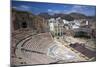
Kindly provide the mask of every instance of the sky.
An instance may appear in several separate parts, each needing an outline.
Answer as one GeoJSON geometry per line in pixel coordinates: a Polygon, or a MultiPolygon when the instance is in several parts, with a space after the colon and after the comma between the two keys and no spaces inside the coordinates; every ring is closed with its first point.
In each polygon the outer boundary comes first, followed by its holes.
{"type": "Polygon", "coordinates": [[[77,12],[75,13],[80,13],[84,14],[88,16],[95,16],[96,14],[96,6],[84,5],[69,4],[65,4],[51,3],[36,2],[31,2],[19,1],[12,1],[12,8],[15,8],[17,10],[24,11],[28,11],[34,13],[32,14],[46,13],[53,14],[58,13],[62,13],[67,14],[75,12],[73,13],[77,12]]]}

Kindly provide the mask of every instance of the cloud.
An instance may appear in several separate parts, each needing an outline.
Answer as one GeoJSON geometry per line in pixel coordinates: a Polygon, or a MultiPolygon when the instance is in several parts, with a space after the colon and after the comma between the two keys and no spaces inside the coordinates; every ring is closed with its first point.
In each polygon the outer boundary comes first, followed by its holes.
{"type": "Polygon", "coordinates": [[[64,13],[68,14],[74,12],[83,13],[85,11],[83,10],[87,8],[85,6],[75,5],[69,10],[64,10],[64,13]]]}
{"type": "Polygon", "coordinates": [[[12,8],[16,9],[18,7],[13,6],[12,8]]]}
{"type": "Polygon", "coordinates": [[[59,10],[54,10],[54,13],[61,13],[61,11],[59,10]]]}
{"type": "Polygon", "coordinates": [[[13,8],[17,9],[18,10],[27,11],[31,10],[31,7],[25,5],[21,5],[19,6],[14,6],[13,8]]]}
{"type": "Polygon", "coordinates": [[[76,12],[84,10],[82,8],[84,7],[76,5],[72,7],[71,12],[76,12]]]}
{"type": "Polygon", "coordinates": [[[50,13],[54,13],[52,14],[57,13],[61,13],[61,11],[59,10],[48,9],[47,11],[50,13]]]}
{"type": "Polygon", "coordinates": [[[78,8],[83,8],[83,6],[78,5],[74,5],[72,8],[78,9],[76,8],[80,9],[78,8]]]}
{"type": "Polygon", "coordinates": [[[52,9],[48,9],[48,12],[52,12],[53,10],[52,9]]]}
{"type": "Polygon", "coordinates": [[[29,10],[30,8],[30,7],[25,5],[21,5],[20,8],[29,10]]]}

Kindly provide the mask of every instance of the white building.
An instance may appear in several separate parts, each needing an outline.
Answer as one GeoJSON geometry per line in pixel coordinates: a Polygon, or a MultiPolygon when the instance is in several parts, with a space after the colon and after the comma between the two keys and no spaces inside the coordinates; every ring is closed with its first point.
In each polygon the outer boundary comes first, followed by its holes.
{"type": "Polygon", "coordinates": [[[80,27],[80,21],[79,20],[75,20],[71,23],[73,23],[72,28],[72,29],[76,29],[80,27]]]}
{"type": "Polygon", "coordinates": [[[52,18],[47,21],[49,21],[50,31],[55,35],[62,35],[63,31],[64,22],[63,21],[59,16],[58,18],[54,19],[56,18],[52,18]]]}
{"type": "Polygon", "coordinates": [[[69,29],[76,29],[80,27],[80,20],[76,20],[72,21],[63,20],[64,24],[65,24],[65,28],[68,30],[69,29]]]}
{"type": "Polygon", "coordinates": [[[55,21],[56,22],[54,18],[52,18],[48,20],[50,29],[50,31],[55,31],[54,26],[55,21]]]}

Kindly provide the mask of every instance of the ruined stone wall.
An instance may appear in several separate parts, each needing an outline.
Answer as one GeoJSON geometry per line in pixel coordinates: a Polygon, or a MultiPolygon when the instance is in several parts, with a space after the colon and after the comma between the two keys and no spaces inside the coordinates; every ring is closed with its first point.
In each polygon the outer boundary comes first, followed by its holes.
{"type": "Polygon", "coordinates": [[[11,23],[12,27],[11,27],[13,31],[21,29],[25,29],[27,28],[33,30],[34,31],[35,30],[39,33],[43,32],[47,32],[49,30],[48,27],[49,27],[47,21],[47,20],[42,17],[35,15],[31,14],[33,13],[24,12],[26,11],[21,11],[13,10],[12,13],[12,22],[11,23]],[[25,27],[26,28],[24,28],[24,27],[25,27]]]}

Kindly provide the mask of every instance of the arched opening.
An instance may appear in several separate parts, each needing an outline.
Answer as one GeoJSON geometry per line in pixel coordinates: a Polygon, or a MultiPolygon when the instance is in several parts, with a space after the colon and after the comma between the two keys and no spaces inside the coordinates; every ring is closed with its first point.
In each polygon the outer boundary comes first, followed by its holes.
{"type": "Polygon", "coordinates": [[[26,22],[22,22],[21,28],[22,27],[23,28],[27,28],[27,23],[26,22]]]}

